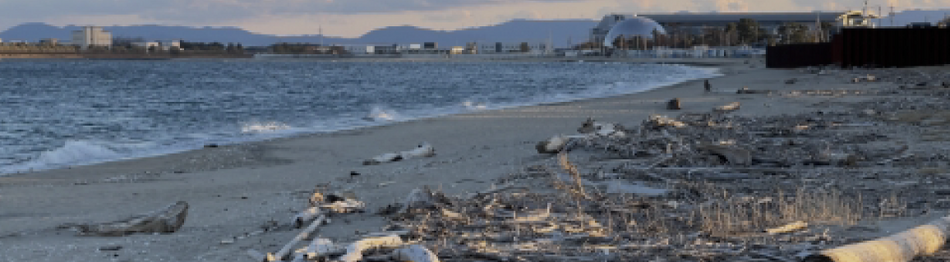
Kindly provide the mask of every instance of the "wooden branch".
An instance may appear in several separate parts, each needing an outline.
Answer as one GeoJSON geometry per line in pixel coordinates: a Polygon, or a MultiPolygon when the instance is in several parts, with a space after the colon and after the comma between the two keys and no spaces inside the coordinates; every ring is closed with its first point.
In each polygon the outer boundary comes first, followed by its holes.
{"type": "Polygon", "coordinates": [[[290,253],[293,247],[298,243],[309,237],[324,221],[327,217],[324,215],[320,215],[316,220],[312,222],[309,226],[300,233],[275,254],[271,255],[269,253],[268,258],[269,262],[280,260],[284,260],[290,253]]]}
{"type": "Polygon", "coordinates": [[[802,221],[797,221],[793,223],[792,223],[779,227],[766,229],[765,231],[770,234],[780,234],[793,232],[798,231],[804,229],[808,227],[808,224],[802,221]]]}
{"type": "Polygon", "coordinates": [[[318,207],[311,207],[306,210],[301,212],[294,217],[293,223],[295,228],[300,228],[306,223],[314,220],[318,216],[323,213],[321,211],[318,207]]]}
{"type": "Polygon", "coordinates": [[[869,241],[857,243],[823,251],[805,258],[803,262],[905,262],[913,260],[916,256],[933,254],[942,248],[947,241],[948,229],[950,225],[950,215],[914,228],[889,236],[869,241]]]}
{"type": "Polygon", "coordinates": [[[113,236],[122,236],[135,233],[173,233],[180,229],[183,225],[187,216],[189,206],[185,201],[180,201],[160,210],[119,221],[97,224],[66,224],[59,227],[62,228],[74,228],[82,235],[113,236]]]}

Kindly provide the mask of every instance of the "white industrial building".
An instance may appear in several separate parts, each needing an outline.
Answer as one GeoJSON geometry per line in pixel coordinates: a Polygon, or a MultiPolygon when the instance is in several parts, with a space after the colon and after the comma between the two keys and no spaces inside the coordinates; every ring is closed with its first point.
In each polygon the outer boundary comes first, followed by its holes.
{"type": "Polygon", "coordinates": [[[516,42],[515,42],[497,42],[493,43],[479,43],[477,52],[480,54],[490,54],[513,53],[521,53],[525,50],[522,50],[522,45],[526,43],[530,53],[543,53],[549,51],[547,43],[516,42]]]}
{"type": "Polygon", "coordinates": [[[713,13],[682,13],[662,14],[611,14],[604,16],[599,24],[591,30],[590,41],[599,43],[604,41],[609,31],[617,24],[630,18],[643,17],[653,20],[663,26],[675,26],[697,35],[706,27],[723,27],[730,23],[736,23],[743,19],[752,19],[758,22],[762,28],[768,31],[774,31],[783,24],[793,22],[813,26],[819,21],[834,22],[846,12],[798,12],[776,13],[751,13],[735,12],[713,13]]]}
{"type": "Polygon", "coordinates": [[[164,41],[160,42],[160,46],[162,50],[166,51],[170,51],[173,47],[181,48],[181,40],[173,40],[169,41],[164,41]]]}
{"type": "Polygon", "coordinates": [[[80,46],[81,49],[86,49],[90,46],[112,47],[112,37],[111,33],[103,30],[102,27],[92,26],[84,26],[81,30],[73,31],[72,36],[72,44],[80,46]]]}

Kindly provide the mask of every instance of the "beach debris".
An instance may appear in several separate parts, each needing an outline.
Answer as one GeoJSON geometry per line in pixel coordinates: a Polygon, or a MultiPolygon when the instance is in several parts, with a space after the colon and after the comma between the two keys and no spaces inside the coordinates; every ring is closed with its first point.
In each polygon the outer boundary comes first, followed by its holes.
{"type": "Polygon", "coordinates": [[[430,207],[434,205],[434,200],[432,192],[428,187],[413,189],[406,198],[403,205],[401,209],[398,213],[406,213],[413,209],[426,208],[430,207]]]}
{"type": "Polygon", "coordinates": [[[877,78],[875,76],[868,74],[869,75],[856,77],[852,80],[853,83],[868,82],[875,82],[877,78]]]}
{"type": "Polygon", "coordinates": [[[667,109],[670,110],[680,110],[682,109],[680,99],[678,98],[673,98],[667,102],[667,109]]]}
{"type": "Polygon", "coordinates": [[[698,149],[707,151],[715,155],[717,155],[723,158],[733,165],[748,165],[752,163],[751,152],[747,150],[740,148],[730,146],[711,144],[703,144],[698,147],[698,149]]]}
{"type": "Polygon", "coordinates": [[[786,79],[785,84],[790,85],[794,84],[798,82],[798,79],[794,78],[792,78],[787,80],[786,79]]]}
{"type": "Polygon", "coordinates": [[[118,251],[122,249],[124,247],[120,245],[109,245],[107,246],[103,246],[98,248],[99,251],[118,251]]]}
{"type": "Polygon", "coordinates": [[[778,227],[765,229],[765,232],[772,234],[781,234],[793,232],[802,230],[808,227],[808,223],[801,221],[797,221],[795,222],[778,227]]]}
{"type": "Polygon", "coordinates": [[[892,261],[903,262],[910,261],[919,256],[932,254],[940,250],[946,243],[950,224],[950,217],[944,217],[926,224],[889,236],[869,241],[861,242],[840,247],[821,251],[805,258],[803,262],[877,262],[892,261]]]}
{"type": "Polygon", "coordinates": [[[357,262],[363,259],[363,251],[378,248],[397,248],[405,244],[398,235],[390,235],[390,236],[366,238],[355,242],[347,246],[346,250],[346,254],[339,258],[339,261],[344,262],[357,262]]]}
{"type": "Polygon", "coordinates": [[[304,258],[308,260],[315,260],[320,258],[329,256],[333,254],[337,254],[345,252],[342,248],[337,247],[330,239],[322,238],[315,238],[307,247],[303,255],[304,258]]]}
{"type": "Polygon", "coordinates": [[[396,153],[386,153],[364,161],[363,164],[366,165],[375,165],[384,163],[400,161],[414,158],[429,157],[435,156],[435,150],[429,143],[425,142],[413,149],[396,153]]]}
{"type": "Polygon", "coordinates": [[[419,245],[412,245],[397,249],[392,253],[391,258],[394,260],[401,262],[411,261],[412,262],[438,262],[440,261],[436,255],[431,251],[423,246],[419,245]]]}
{"type": "Polygon", "coordinates": [[[705,92],[710,92],[712,91],[712,87],[708,79],[704,80],[704,88],[705,92]]]}
{"type": "Polygon", "coordinates": [[[326,215],[321,215],[315,220],[306,228],[285,245],[276,253],[272,254],[268,253],[266,256],[266,262],[269,262],[285,260],[290,254],[292,250],[299,242],[304,240],[310,237],[313,232],[321,225],[323,224],[326,218],[326,215]]]}
{"type": "Polygon", "coordinates": [[[160,210],[132,217],[124,220],[112,222],[96,224],[63,224],[59,228],[76,230],[81,235],[110,236],[122,236],[137,233],[173,233],[179,230],[185,222],[189,205],[183,201],[179,201],[160,210]]]}
{"type": "Polygon", "coordinates": [[[740,109],[740,102],[734,102],[732,103],[714,108],[714,111],[719,112],[729,112],[734,111],[740,109]]]}
{"type": "Polygon", "coordinates": [[[591,118],[588,118],[577,131],[582,134],[591,134],[599,136],[608,137],[623,137],[626,135],[621,125],[614,123],[606,123],[598,122],[591,118]]]}
{"type": "Polygon", "coordinates": [[[679,128],[685,127],[688,125],[680,121],[665,116],[659,115],[651,115],[643,126],[648,128],[655,129],[670,126],[670,127],[679,128]]]}
{"type": "Polygon", "coordinates": [[[295,216],[293,220],[293,224],[295,228],[299,228],[307,223],[312,221],[322,214],[321,210],[317,207],[311,207],[306,210],[299,213],[295,216]]]}

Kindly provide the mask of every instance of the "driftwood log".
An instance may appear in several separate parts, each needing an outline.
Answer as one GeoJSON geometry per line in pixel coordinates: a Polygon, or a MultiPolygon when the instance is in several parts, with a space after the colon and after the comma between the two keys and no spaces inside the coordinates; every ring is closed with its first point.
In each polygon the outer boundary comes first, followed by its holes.
{"type": "Polygon", "coordinates": [[[740,148],[721,145],[709,144],[705,144],[698,147],[700,150],[704,150],[708,151],[713,154],[720,156],[724,158],[730,163],[734,165],[748,165],[752,163],[752,159],[750,151],[740,148]]]}
{"type": "Polygon", "coordinates": [[[740,109],[740,103],[738,102],[734,102],[732,103],[714,108],[714,111],[719,112],[729,112],[734,111],[740,109]]]}
{"type": "Polygon", "coordinates": [[[605,123],[596,121],[592,118],[588,118],[582,125],[581,127],[577,129],[578,133],[590,135],[592,134],[595,135],[605,137],[621,138],[626,136],[623,126],[613,123],[605,123]]]}
{"type": "Polygon", "coordinates": [[[430,144],[426,142],[417,146],[416,148],[396,153],[386,153],[364,161],[363,164],[366,165],[374,165],[391,162],[395,162],[413,158],[430,157],[435,156],[435,150],[430,144]]]}
{"type": "Polygon", "coordinates": [[[396,248],[405,244],[400,237],[396,235],[390,235],[390,236],[370,238],[363,239],[350,244],[346,249],[347,253],[340,258],[339,261],[346,262],[357,262],[363,259],[363,251],[376,248],[396,248]]]}
{"type": "Polygon", "coordinates": [[[944,217],[935,221],[889,236],[869,241],[857,243],[823,251],[805,258],[803,262],[905,262],[913,260],[916,256],[933,254],[943,247],[946,241],[950,224],[950,217],[944,217]]]}
{"type": "Polygon", "coordinates": [[[98,224],[65,224],[59,228],[72,228],[78,231],[80,235],[111,236],[122,236],[137,233],[173,233],[179,230],[183,225],[186,219],[189,206],[187,202],[179,201],[160,210],[132,217],[124,220],[98,224]]]}
{"type": "Polygon", "coordinates": [[[396,250],[392,253],[391,258],[396,261],[426,262],[439,262],[438,256],[426,248],[420,245],[410,245],[410,246],[402,248],[396,250]]]}
{"type": "Polygon", "coordinates": [[[268,254],[266,262],[270,262],[283,260],[289,256],[294,246],[301,241],[310,237],[311,234],[321,225],[322,225],[327,216],[321,214],[316,220],[312,222],[309,226],[297,235],[280,250],[274,254],[268,254]]]}

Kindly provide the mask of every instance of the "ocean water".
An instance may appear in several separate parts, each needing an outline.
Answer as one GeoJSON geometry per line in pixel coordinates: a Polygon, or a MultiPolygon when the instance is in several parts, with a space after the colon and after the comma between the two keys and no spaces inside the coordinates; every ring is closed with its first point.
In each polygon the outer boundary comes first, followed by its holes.
{"type": "Polygon", "coordinates": [[[2,60],[0,64],[0,174],[55,168],[166,154],[199,148],[208,143],[228,144],[308,133],[329,132],[452,114],[635,93],[675,83],[717,75],[716,70],[674,65],[641,65],[621,63],[443,63],[397,62],[375,63],[345,62],[227,60],[177,61],[2,60]]]}

